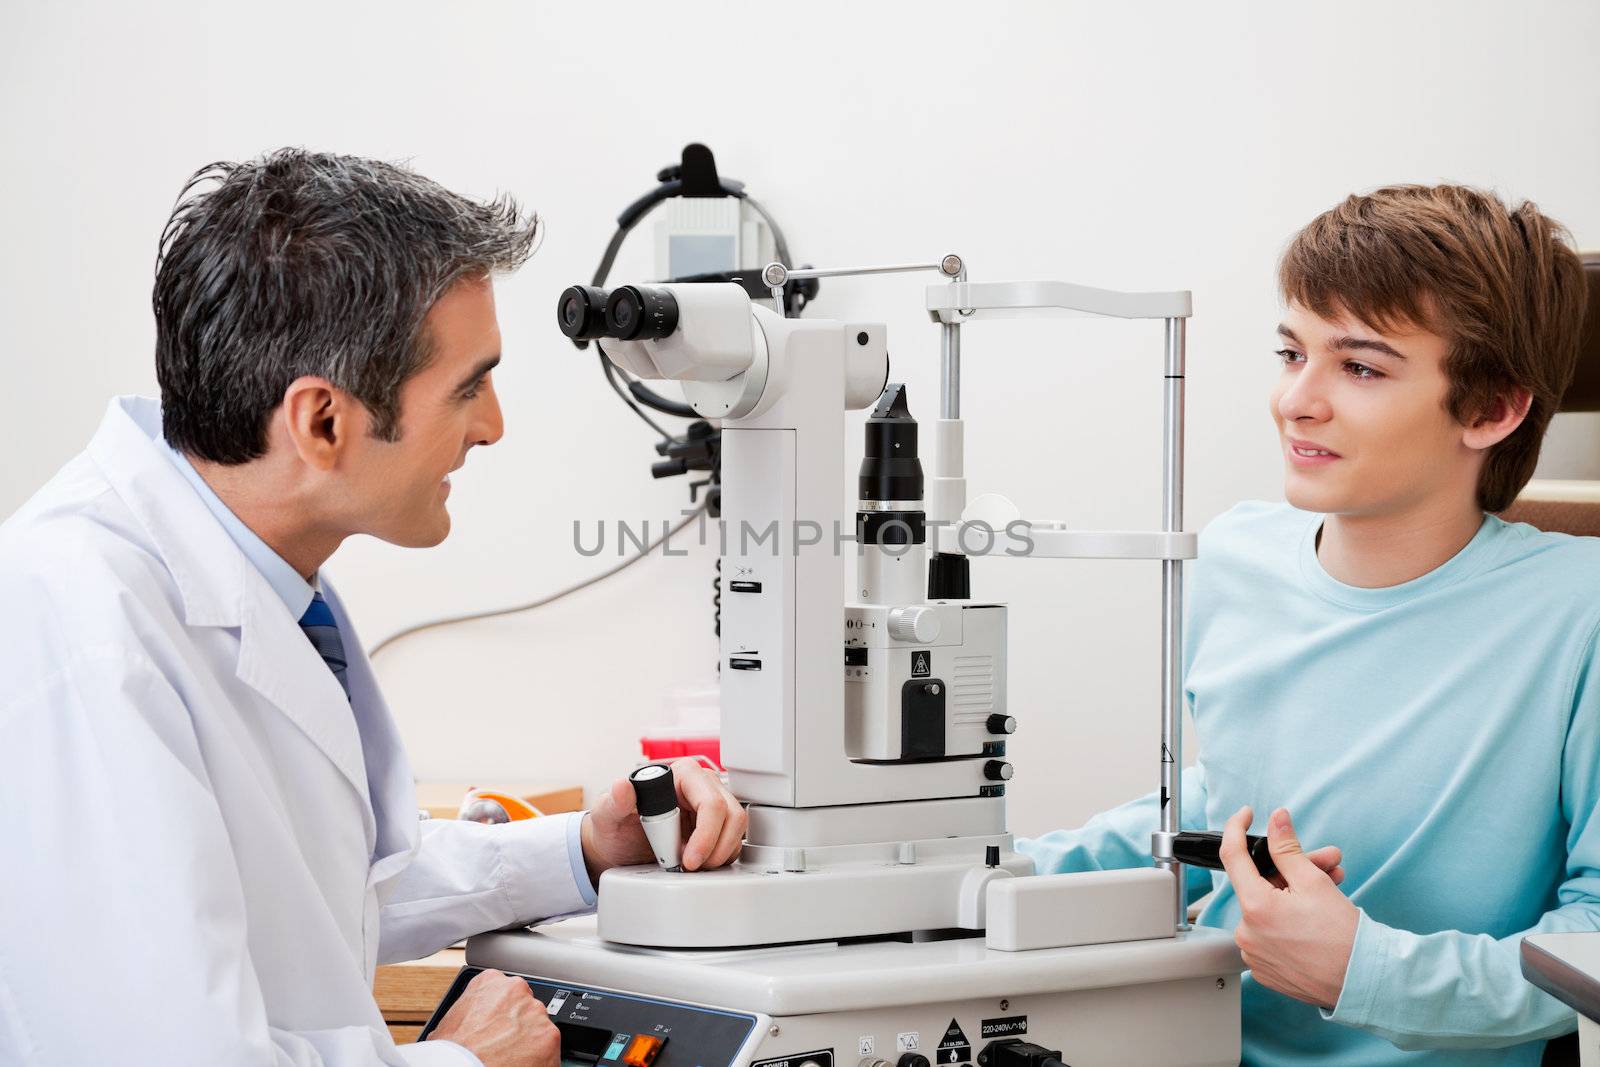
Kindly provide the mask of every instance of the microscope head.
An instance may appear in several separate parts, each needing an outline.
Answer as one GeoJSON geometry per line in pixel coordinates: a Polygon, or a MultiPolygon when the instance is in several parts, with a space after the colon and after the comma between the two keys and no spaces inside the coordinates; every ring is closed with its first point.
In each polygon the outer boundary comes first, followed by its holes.
{"type": "Polygon", "coordinates": [[[558,302],[558,323],[564,334],[573,339],[598,340],[607,358],[639,379],[691,382],[726,382],[744,373],[754,362],[760,337],[749,296],[739,284],[733,283],[677,283],[660,286],[625,285],[609,290],[575,284],[563,292],[558,302]]]}
{"type": "Polygon", "coordinates": [[[638,379],[679,381],[688,404],[703,418],[722,420],[751,419],[769,411],[792,390],[795,374],[810,374],[825,362],[814,358],[819,345],[835,352],[844,387],[843,409],[856,410],[872,405],[882,391],[888,374],[887,348],[882,324],[851,324],[811,319],[785,318],[769,308],[754,304],[745,289],[736,282],[690,282],[651,286],[626,285],[608,291],[582,285],[569,286],[557,303],[558,324],[570,339],[596,341],[607,360],[638,379]]]}

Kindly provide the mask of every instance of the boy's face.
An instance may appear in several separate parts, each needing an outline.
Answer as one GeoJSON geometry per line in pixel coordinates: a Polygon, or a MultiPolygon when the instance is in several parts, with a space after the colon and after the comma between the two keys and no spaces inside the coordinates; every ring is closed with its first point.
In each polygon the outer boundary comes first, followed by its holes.
{"type": "Polygon", "coordinates": [[[1381,333],[1347,314],[1330,321],[1292,302],[1279,329],[1281,374],[1269,400],[1285,458],[1285,495],[1291,505],[1306,511],[1354,516],[1394,515],[1474,503],[1482,452],[1467,443],[1468,429],[1452,417],[1445,405],[1448,383],[1444,368],[1449,342],[1441,335],[1413,327],[1407,332],[1381,333]]]}

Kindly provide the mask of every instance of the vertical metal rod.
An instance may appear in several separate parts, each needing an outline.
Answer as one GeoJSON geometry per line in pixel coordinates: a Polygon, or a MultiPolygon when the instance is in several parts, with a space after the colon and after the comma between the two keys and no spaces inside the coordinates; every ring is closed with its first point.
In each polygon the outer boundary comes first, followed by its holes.
{"type": "Polygon", "coordinates": [[[781,285],[770,287],[770,293],[776,313],[781,317],[786,316],[786,311],[784,301],[784,287],[781,285]]]}
{"type": "MultiPolygon", "coordinates": [[[[1182,725],[1183,697],[1182,656],[1182,560],[1163,560],[1162,607],[1161,794],[1160,831],[1175,835],[1181,828],[1182,725]]],[[[1184,396],[1186,320],[1182,318],[1165,319],[1163,530],[1181,532],[1183,524],[1184,396]]],[[[1188,929],[1184,865],[1168,860],[1161,864],[1176,875],[1176,929],[1188,929]]]]}
{"type": "Polygon", "coordinates": [[[946,323],[941,325],[941,392],[940,415],[941,419],[952,420],[960,418],[960,323],[946,323]]]}

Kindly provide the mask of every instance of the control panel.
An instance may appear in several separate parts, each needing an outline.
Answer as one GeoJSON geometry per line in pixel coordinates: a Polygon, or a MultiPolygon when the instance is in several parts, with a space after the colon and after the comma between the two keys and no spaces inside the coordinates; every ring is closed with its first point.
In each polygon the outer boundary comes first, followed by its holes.
{"type": "MultiPolygon", "coordinates": [[[[755,1016],[551,981],[535,977],[524,978],[560,1032],[562,1067],[732,1067],[757,1023],[755,1016]]],[[[418,1038],[427,1038],[481,968],[469,967],[462,970],[418,1038]]]]}

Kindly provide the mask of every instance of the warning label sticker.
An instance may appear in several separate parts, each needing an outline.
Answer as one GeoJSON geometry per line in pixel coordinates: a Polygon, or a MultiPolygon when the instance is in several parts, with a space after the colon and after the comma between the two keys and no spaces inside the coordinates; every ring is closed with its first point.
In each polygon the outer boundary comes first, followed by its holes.
{"type": "Polygon", "coordinates": [[[951,1065],[965,1063],[972,1059],[972,1046],[956,1019],[952,1019],[936,1051],[936,1063],[942,1065],[951,1065]]]}
{"type": "Polygon", "coordinates": [[[990,1019],[986,1019],[981,1022],[981,1037],[986,1039],[990,1038],[1019,1035],[1027,1033],[1027,1016],[1015,1016],[990,1019]]]}
{"type": "Polygon", "coordinates": [[[911,654],[911,677],[927,677],[931,675],[931,652],[927,650],[914,650],[911,654]]]}

